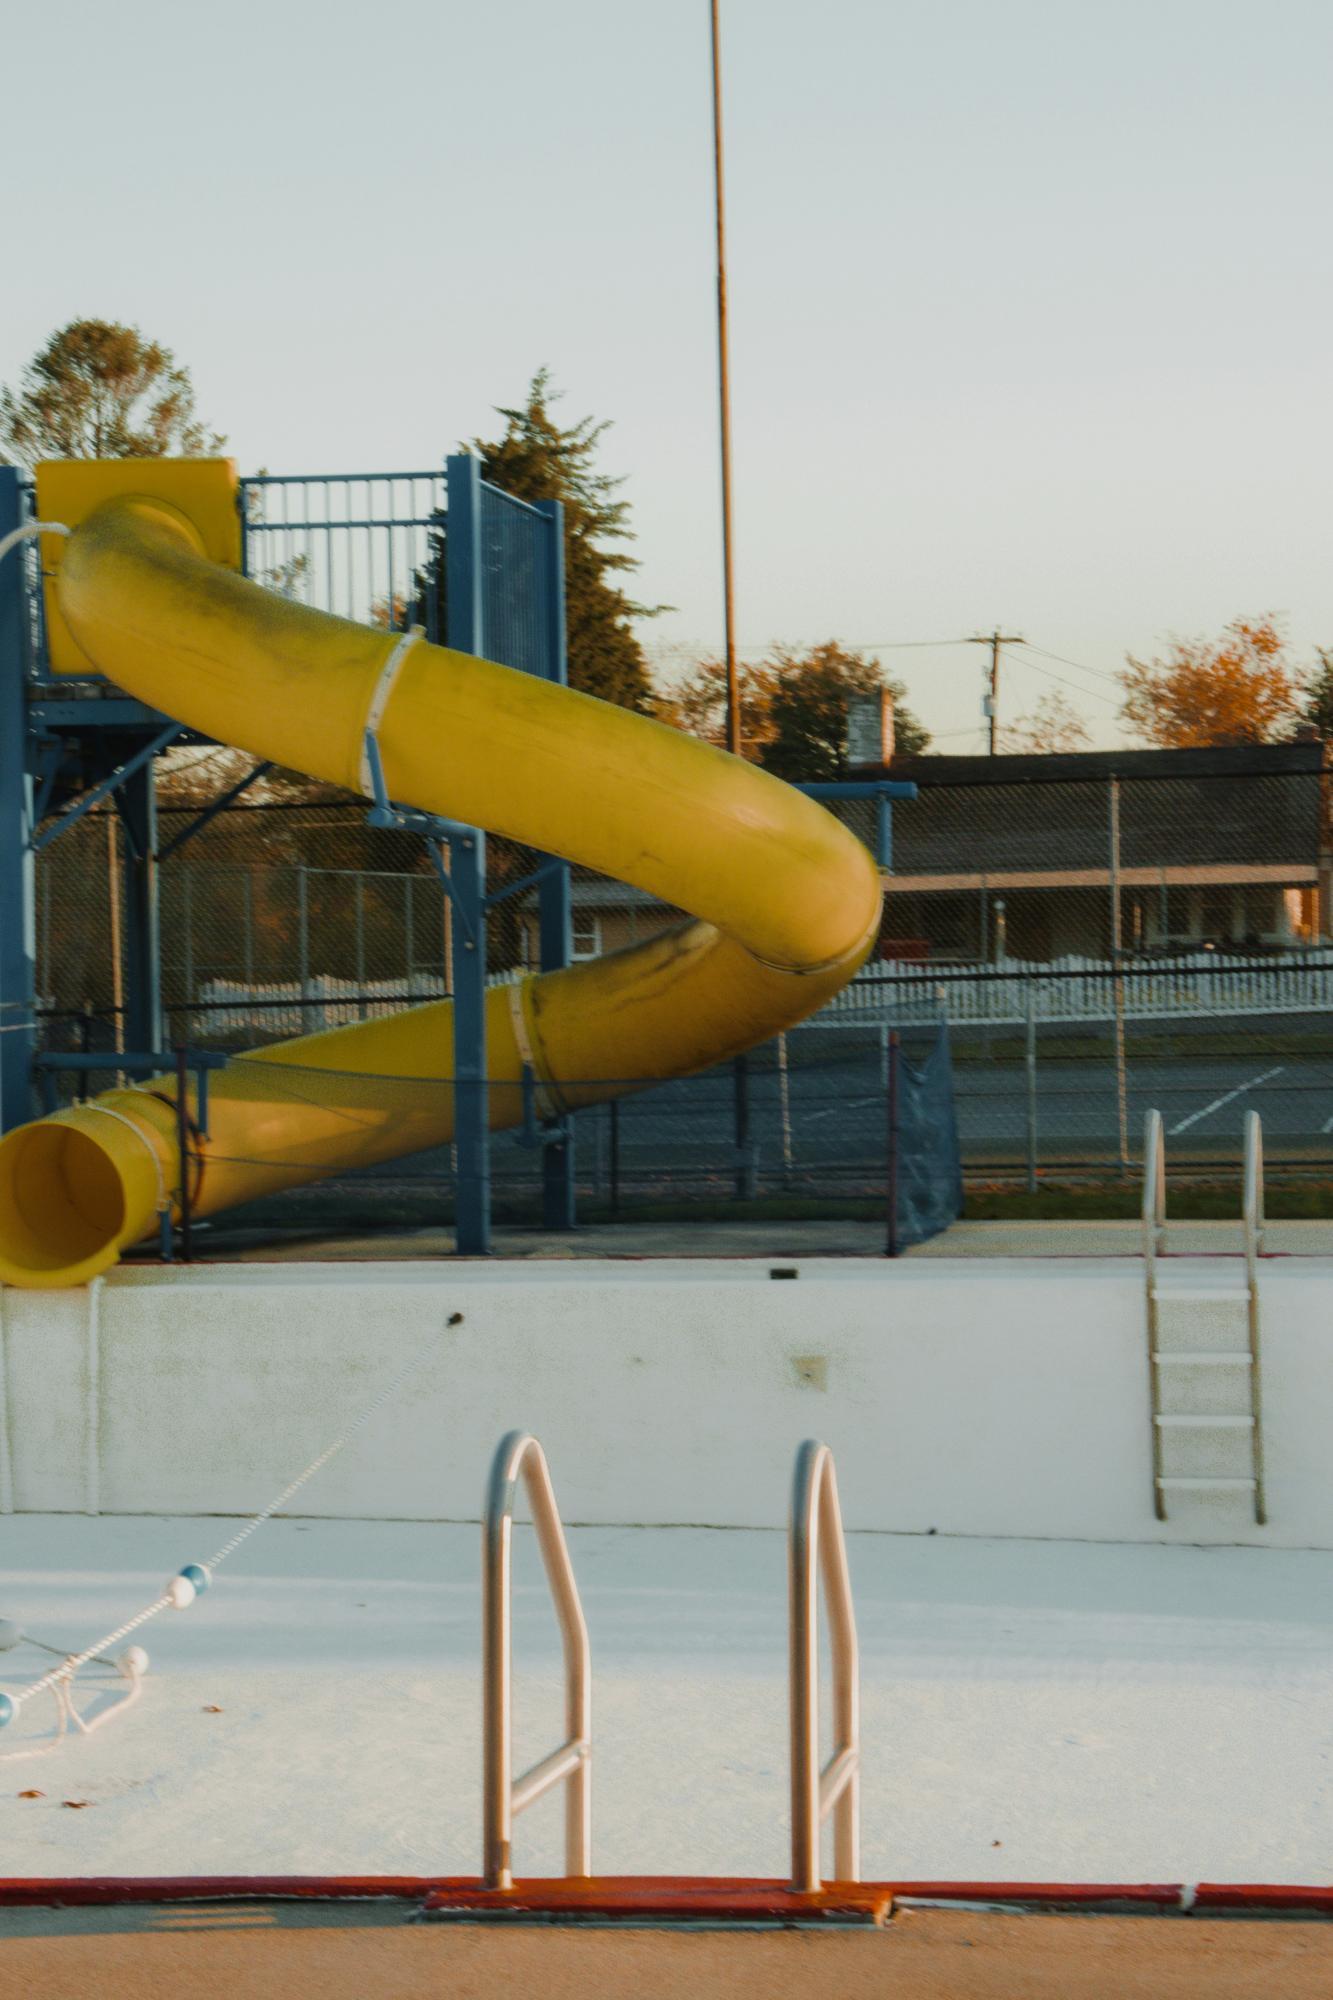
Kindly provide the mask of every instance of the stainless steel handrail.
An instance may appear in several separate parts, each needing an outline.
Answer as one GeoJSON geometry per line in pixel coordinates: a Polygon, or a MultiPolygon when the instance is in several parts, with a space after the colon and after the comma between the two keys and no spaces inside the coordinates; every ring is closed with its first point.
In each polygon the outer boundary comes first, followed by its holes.
{"type": "Polygon", "coordinates": [[[834,1877],[842,1882],[859,1880],[859,1777],[860,1753],[858,1648],[853,1605],[832,1453],[822,1443],[810,1439],[801,1444],[795,1462],[789,1542],[789,1613],[792,1885],[798,1891],[815,1891],[821,1886],[821,1829],[825,1818],[834,1817],[834,1877]],[[833,1755],[821,1771],[819,1758],[818,1591],[822,1574],[829,1623],[833,1674],[833,1755]]]}
{"type": "Polygon", "coordinates": [[[1243,1203],[1243,1218],[1247,1284],[1247,1330],[1251,1358],[1250,1381],[1255,1521],[1262,1526],[1267,1522],[1263,1440],[1258,1259],[1263,1250],[1265,1231],[1262,1127],[1259,1111],[1250,1109],[1246,1118],[1243,1203]]]}
{"type": "Polygon", "coordinates": [[[1154,1516],[1161,1521],[1167,1518],[1162,1480],[1164,1467],[1162,1430],[1156,1419],[1162,1405],[1160,1371],[1158,1362],[1159,1330],[1156,1260],[1165,1250],[1165,1171],[1164,1128],[1160,1110],[1150,1109],[1146,1115],[1143,1158],[1142,1226],[1146,1292],[1146,1315],[1150,1400],[1150,1422],[1154,1516]]]}
{"type": "Polygon", "coordinates": [[[515,1430],[501,1440],[491,1466],[483,1527],[483,1876],[487,1888],[512,1887],[512,1819],[559,1782],[565,1782],[565,1874],[585,1877],[590,1871],[591,1829],[591,1662],[587,1630],[545,1456],[535,1437],[515,1430]],[[566,1741],[516,1780],[512,1773],[511,1547],[513,1514],[520,1478],[527,1493],[535,1531],[560,1628],[565,1670],[566,1741]]]}
{"type": "Polygon", "coordinates": [[[1165,1168],[1163,1120],[1160,1111],[1152,1108],[1146,1115],[1143,1161],[1142,1223],[1145,1259],[1150,1269],[1156,1256],[1164,1253],[1165,1245],[1165,1168]]]}

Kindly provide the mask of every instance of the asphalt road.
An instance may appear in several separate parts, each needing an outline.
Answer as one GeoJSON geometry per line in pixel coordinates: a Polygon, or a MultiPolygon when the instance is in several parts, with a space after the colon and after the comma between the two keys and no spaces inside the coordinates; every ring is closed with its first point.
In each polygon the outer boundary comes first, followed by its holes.
{"type": "MultiPolygon", "coordinates": [[[[1125,1115],[1130,1154],[1137,1156],[1147,1111],[1162,1112],[1172,1160],[1239,1158],[1247,1110],[1261,1111],[1269,1160],[1333,1165],[1333,1055],[1301,1054],[1257,1036],[1253,1047],[1226,1056],[1177,1044],[1173,1054],[1131,1057],[1127,1066],[1125,1115]]],[[[789,1169],[812,1189],[825,1176],[832,1191],[882,1173],[887,1151],[888,1109],[881,1053],[873,1037],[846,1037],[830,1059],[792,1061],[784,1085],[767,1050],[752,1059],[748,1094],[750,1138],[764,1186],[789,1169]]],[[[580,1180],[609,1187],[613,1144],[618,1145],[622,1182],[685,1186],[701,1180],[730,1180],[737,1166],[733,1075],[724,1071],[662,1084],[580,1113],[575,1121],[580,1180]]],[[[1042,1163],[1116,1160],[1119,1154],[1119,1103],[1112,1042],[1072,1059],[1056,1055],[1055,1037],[1038,1044],[1035,1078],[1036,1157],[1042,1163]]],[[[976,1053],[954,1064],[955,1103],[964,1164],[1022,1161],[1028,1146],[1029,1078],[1011,1043],[986,1058],[976,1053]]],[[[504,1132],[493,1143],[493,1174],[497,1184],[534,1181],[540,1174],[541,1151],[504,1132]]],[[[373,1179],[449,1179],[453,1170],[448,1148],[375,1169],[373,1179]]],[[[926,1045],[908,1043],[908,1061],[926,1045]]]]}
{"type": "MultiPolygon", "coordinates": [[[[1260,1050],[1238,1057],[1152,1058],[1130,1062],[1126,1071],[1126,1121],[1132,1149],[1137,1149],[1147,1111],[1157,1108],[1176,1156],[1240,1149],[1246,1111],[1259,1109],[1268,1146],[1304,1158],[1333,1160],[1333,1058],[1296,1058],[1260,1050]]],[[[764,1169],[781,1166],[785,1153],[797,1167],[850,1167],[884,1160],[887,1104],[879,1057],[869,1055],[789,1071],[785,1115],[779,1081],[771,1071],[751,1077],[750,1128],[764,1169]]],[[[729,1077],[674,1082],[622,1102],[618,1111],[620,1156],[624,1170],[643,1173],[656,1161],[675,1170],[731,1164],[735,1118],[729,1077]]],[[[1038,1055],[1035,1073],[1035,1111],[1038,1151],[1094,1158],[1118,1150],[1119,1098],[1115,1065],[1109,1048],[1105,1059],[1051,1060],[1038,1055]]],[[[955,1068],[955,1102],[964,1159],[1023,1152],[1028,1140],[1029,1080],[1023,1063],[996,1059],[962,1062],[955,1068]]],[[[605,1108],[580,1115],[578,1133],[582,1166],[590,1167],[589,1150],[609,1168],[610,1116],[605,1108]]]]}

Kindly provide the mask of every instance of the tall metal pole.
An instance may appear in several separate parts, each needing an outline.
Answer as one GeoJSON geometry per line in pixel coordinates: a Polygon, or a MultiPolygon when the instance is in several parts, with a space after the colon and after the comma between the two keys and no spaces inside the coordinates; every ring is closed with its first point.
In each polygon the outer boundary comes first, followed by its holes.
{"type": "Polygon", "coordinates": [[[719,386],[719,403],[726,685],[726,747],[733,755],[741,755],[741,729],[734,616],[730,398],[725,237],[725,209],[721,98],[719,0],[710,0],[715,188],[716,273],[719,386]]]}
{"type": "Polygon", "coordinates": [[[125,1042],[130,1049],[154,1052],[163,1048],[165,1036],[162,1003],[158,844],[156,794],[156,759],[152,759],[121,784],[114,797],[124,831],[123,854],[124,937],[126,964],[125,997],[125,1042]]]}
{"type": "MultiPolygon", "coordinates": [[[[118,820],[114,810],[107,810],[105,817],[107,844],[107,889],[110,926],[110,964],[112,991],[112,1018],[114,1046],[117,1051],[125,1050],[124,965],[121,913],[121,871],[118,850],[118,820]]],[[[118,1072],[116,1079],[117,1088],[125,1088],[125,1077],[118,1072]]]]}
{"type": "Polygon", "coordinates": [[[1114,1049],[1117,1107],[1117,1131],[1119,1162],[1122,1176],[1129,1172],[1127,1077],[1125,1034],[1124,990],[1122,972],[1120,781],[1114,774],[1108,781],[1109,882],[1110,896],[1109,924],[1112,966],[1114,1049]]]}
{"type": "MultiPolygon", "coordinates": [[[[31,846],[32,775],[29,763],[31,744],[24,683],[26,602],[21,550],[13,550],[0,564],[0,1132],[26,1121],[33,1115],[32,1092],[33,1058],[36,1052],[36,961],[34,857],[31,846]]],[[[18,469],[0,465],[0,537],[19,527],[25,518],[18,469]]],[[[51,987],[48,952],[46,986],[51,987]]]]}

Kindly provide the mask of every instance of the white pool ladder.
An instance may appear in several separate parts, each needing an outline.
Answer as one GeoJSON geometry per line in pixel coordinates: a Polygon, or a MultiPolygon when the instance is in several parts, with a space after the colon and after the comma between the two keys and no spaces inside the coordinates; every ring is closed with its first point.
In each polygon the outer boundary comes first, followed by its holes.
{"type": "Polygon", "coordinates": [[[516,1430],[502,1438],[491,1465],[483,1526],[483,1878],[486,1888],[512,1888],[512,1831],[514,1818],[558,1783],[565,1783],[565,1871],[568,1876],[587,1877],[591,1861],[591,1659],[587,1628],[545,1457],[535,1436],[516,1430]],[[512,1522],[520,1478],[524,1484],[560,1630],[565,1670],[565,1741],[515,1781],[512,1774],[511,1583],[512,1522]]]}
{"type": "Polygon", "coordinates": [[[821,1888],[821,1829],[826,1818],[833,1818],[835,1880],[855,1882],[860,1874],[859,1807],[860,1753],[858,1641],[832,1452],[818,1440],[806,1440],[799,1448],[795,1464],[789,1534],[789,1664],[792,1887],[809,1893],[821,1888]],[[833,1748],[827,1765],[819,1765],[819,1682],[818,1599],[822,1574],[831,1651],[833,1748]]]}
{"type": "MultiPolygon", "coordinates": [[[[565,1783],[565,1875],[587,1878],[591,1871],[591,1660],[587,1628],[544,1454],[535,1436],[514,1430],[501,1439],[490,1468],[483,1522],[483,1883],[488,1889],[511,1890],[513,1818],[554,1786],[565,1783]],[[516,1780],[512,1773],[512,1524],[521,1479],[526,1490],[561,1633],[565,1672],[566,1740],[516,1780]]],[[[860,1873],[859,1804],[860,1755],[859,1660],[853,1601],[832,1453],[818,1440],[805,1440],[796,1454],[788,1538],[791,1881],[797,1891],[816,1892],[822,1887],[821,1831],[832,1817],[835,1879],[856,1882],[860,1873]],[[820,1765],[818,1611],[821,1579],[828,1617],[832,1675],[833,1754],[820,1765]]]]}
{"type": "Polygon", "coordinates": [[[1146,1116],[1142,1218],[1152,1436],[1153,1501],[1156,1518],[1166,1521],[1168,1494],[1250,1493],[1256,1524],[1267,1523],[1263,1453],[1258,1260],[1264,1240],[1262,1129],[1258,1111],[1250,1110],[1246,1116],[1242,1217],[1244,1236],[1244,1285],[1177,1285],[1165,1282],[1159,1261],[1166,1249],[1164,1132],[1161,1113],[1154,1109],[1146,1116]],[[1232,1307],[1243,1321],[1243,1346],[1194,1345],[1189,1307],[1232,1307]],[[1248,1449],[1238,1456],[1246,1471],[1237,1471],[1236,1442],[1248,1439],[1248,1449]],[[1188,1458],[1184,1465],[1172,1452],[1173,1444],[1188,1458]]]}

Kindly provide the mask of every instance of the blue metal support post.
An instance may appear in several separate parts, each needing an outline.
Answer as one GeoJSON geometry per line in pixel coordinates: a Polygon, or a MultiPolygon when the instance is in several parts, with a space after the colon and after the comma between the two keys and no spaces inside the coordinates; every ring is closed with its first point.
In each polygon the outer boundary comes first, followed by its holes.
{"type": "Polygon", "coordinates": [[[491,1249],[491,1199],[487,1065],[484,890],[485,878],[485,833],[478,828],[449,838],[454,924],[454,997],[456,1212],[456,1248],[460,1255],[486,1255],[491,1249]]]}
{"type": "Polygon", "coordinates": [[[122,881],[124,900],[124,981],[125,1003],[124,1040],[128,1047],[150,1050],[164,1049],[162,1002],[155,757],[128,776],[114,795],[125,833],[122,881]]]}
{"type": "MultiPolygon", "coordinates": [[[[543,973],[568,967],[572,954],[572,909],[571,870],[562,860],[542,874],[539,884],[539,964],[543,973]]],[[[573,1118],[567,1114],[559,1123],[558,1132],[543,1149],[543,1222],[546,1229],[568,1231],[576,1228],[576,1184],[575,1129],[573,1118]]],[[[538,511],[550,521],[549,562],[545,567],[546,609],[549,625],[550,678],[565,686],[568,678],[564,574],[563,505],[557,501],[538,502],[538,511]]]]}
{"type": "MultiPolygon", "coordinates": [[[[26,608],[21,548],[0,561],[0,1130],[8,1130],[32,1117],[32,1065],[36,1042],[34,859],[30,845],[32,790],[24,680],[26,608]]],[[[18,469],[0,466],[0,539],[21,524],[23,503],[18,469]]]]}
{"type": "MultiPolygon", "coordinates": [[[[455,1244],[459,1255],[488,1255],[491,1248],[491,1209],[486,1020],[485,840],[480,831],[450,839],[450,870],[454,888],[455,946],[453,958],[456,1195],[455,1244]]],[[[468,453],[447,460],[447,524],[446,528],[447,646],[478,656],[484,652],[482,574],[480,462],[468,453]]]]}

